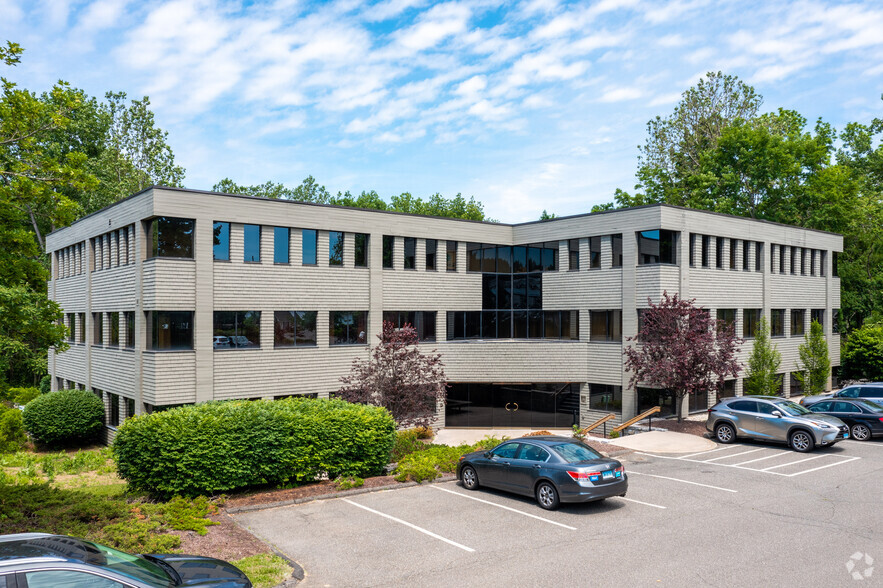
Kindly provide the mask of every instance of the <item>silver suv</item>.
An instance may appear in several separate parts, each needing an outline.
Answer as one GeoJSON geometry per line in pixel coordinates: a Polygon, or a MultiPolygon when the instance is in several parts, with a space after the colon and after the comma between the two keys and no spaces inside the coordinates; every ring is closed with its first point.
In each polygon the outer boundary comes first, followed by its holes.
{"type": "Polygon", "coordinates": [[[883,382],[871,382],[856,384],[844,388],[834,393],[824,394],[816,396],[806,396],[799,401],[801,405],[809,405],[822,400],[833,398],[855,399],[868,400],[879,403],[883,403],[883,382]]]}
{"type": "Polygon", "coordinates": [[[741,437],[786,443],[797,452],[809,452],[816,446],[830,446],[840,440],[848,437],[848,427],[836,417],[814,413],[804,407],[784,398],[768,396],[744,396],[724,399],[708,410],[709,414],[705,428],[713,434],[720,443],[730,443],[741,437]]]}

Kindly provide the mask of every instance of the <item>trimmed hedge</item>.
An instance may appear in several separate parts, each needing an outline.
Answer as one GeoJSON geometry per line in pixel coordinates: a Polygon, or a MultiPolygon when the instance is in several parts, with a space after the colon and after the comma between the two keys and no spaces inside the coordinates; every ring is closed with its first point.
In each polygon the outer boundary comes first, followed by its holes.
{"type": "Polygon", "coordinates": [[[395,437],[395,423],[387,410],[378,407],[348,403],[342,400],[289,398],[277,401],[239,401],[213,402],[182,407],[128,419],[119,428],[112,447],[119,475],[134,489],[147,491],[160,496],[183,495],[187,496],[228,491],[260,484],[283,484],[295,481],[311,481],[324,474],[333,479],[339,476],[363,477],[379,474],[388,461],[395,437]]]}
{"type": "Polygon", "coordinates": [[[96,395],[89,391],[81,390],[63,390],[41,395],[28,402],[23,411],[23,420],[25,428],[33,437],[42,443],[52,446],[93,442],[97,439],[104,425],[104,404],[96,395]]]}

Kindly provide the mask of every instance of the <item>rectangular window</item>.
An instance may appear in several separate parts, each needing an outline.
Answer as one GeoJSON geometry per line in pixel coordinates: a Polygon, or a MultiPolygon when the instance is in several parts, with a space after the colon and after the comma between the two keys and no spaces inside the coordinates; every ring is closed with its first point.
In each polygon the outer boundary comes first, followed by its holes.
{"type": "Polygon", "coordinates": [[[125,398],[125,408],[126,406],[125,412],[126,418],[129,418],[135,416],[135,399],[125,398]]]}
{"type": "Polygon", "coordinates": [[[341,345],[362,344],[367,344],[367,311],[331,311],[329,314],[329,344],[333,346],[341,345]]]}
{"type": "Polygon", "coordinates": [[[274,263],[281,264],[289,264],[290,240],[290,229],[286,227],[274,227],[274,263]]]}
{"type": "Polygon", "coordinates": [[[92,313],[93,321],[93,339],[92,343],[96,345],[102,345],[104,341],[103,338],[103,313],[92,313]]]}
{"type": "Polygon", "coordinates": [[[467,242],[467,272],[478,272],[482,271],[482,256],[481,243],[467,242]]]}
{"type": "Polygon", "coordinates": [[[514,246],[512,249],[512,273],[523,273],[527,271],[527,246],[514,246]]]}
{"type": "Polygon", "coordinates": [[[110,337],[109,344],[111,346],[119,346],[119,337],[120,329],[119,312],[113,312],[109,313],[108,312],[110,337]]]}
{"type": "Polygon", "coordinates": [[[404,237],[404,269],[416,269],[416,238],[408,237],[404,237]]]}
{"type": "Polygon", "coordinates": [[[822,325],[824,331],[824,319],[825,309],[812,309],[810,319],[811,317],[811,322],[816,322],[822,325]]]}
{"type": "MultiPolygon", "coordinates": [[[[812,249],[810,253],[809,266],[809,274],[812,276],[816,276],[816,272],[817,250],[812,249]]],[[[804,275],[807,273],[804,271],[804,275]]],[[[820,275],[824,275],[822,272],[820,275]]],[[[803,251],[806,252],[806,250],[803,251]]]]}
{"type": "Polygon", "coordinates": [[[225,349],[260,348],[260,311],[214,311],[213,316],[213,346],[214,350],[225,349]]]}
{"type": "Polygon", "coordinates": [[[589,238],[590,256],[590,268],[597,269],[601,267],[601,236],[597,236],[589,238]]]}
{"type": "Polygon", "coordinates": [[[737,249],[738,245],[738,240],[730,238],[729,241],[730,250],[729,248],[729,267],[734,270],[737,269],[736,258],[737,249]]]}
{"type": "Polygon", "coordinates": [[[735,329],[736,321],[736,309],[717,309],[717,326],[718,330],[727,329],[735,329]]]}
{"type": "Polygon", "coordinates": [[[840,253],[835,251],[832,254],[832,276],[839,277],[839,270],[838,266],[839,258],[840,253]]]}
{"type": "Polygon", "coordinates": [[[496,272],[497,270],[496,264],[497,256],[497,249],[495,245],[483,244],[482,247],[482,272],[496,272]]]}
{"type": "Polygon", "coordinates": [[[762,310],[760,309],[743,309],[743,338],[752,338],[756,336],[758,324],[760,319],[762,310]]]}
{"type": "Polygon", "coordinates": [[[131,312],[125,312],[126,332],[126,342],[125,346],[128,348],[135,348],[135,313],[130,311],[131,312]]]}
{"type": "Polygon", "coordinates": [[[193,349],[193,311],[148,311],[147,316],[147,321],[149,328],[148,348],[152,350],[180,350],[193,349]]]}
{"type": "Polygon", "coordinates": [[[78,313],[78,319],[77,342],[80,343],[85,343],[86,325],[86,317],[85,313],[78,313]]]}
{"type": "Polygon", "coordinates": [[[763,272],[763,243],[759,242],[755,242],[755,272],[763,272]]]}
{"type": "Polygon", "coordinates": [[[715,252],[716,268],[721,269],[723,268],[723,254],[724,238],[720,237],[716,237],[716,250],[715,252]]]}
{"type": "Polygon", "coordinates": [[[316,333],[316,311],[274,311],[274,347],[281,348],[300,346],[316,346],[317,342],[316,333]]]}
{"type": "Polygon", "coordinates": [[[805,309],[791,309],[791,336],[803,336],[805,332],[805,309]]]}
{"type": "Polygon", "coordinates": [[[182,258],[193,259],[193,237],[195,220],[191,219],[164,217],[158,217],[149,221],[150,226],[148,232],[150,242],[148,249],[151,258],[159,257],[182,258]]]}
{"type": "Polygon", "coordinates": [[[580,269],[579,264],[579,239],[571,239],[568,241],[569,257],[569,271],[576,271],[580,269]]]}
{"type": "Polygon", "coordinates": [[[313,229],[302,229],[302,265],[317,265],[317,231],[313,229]]]}
{"type": "Polygon", "coordinates": [[[215,221],[213,224],[213,256],[214,260],[225,261],[230,261],[230,222],[225,222],[215,221]]]}
{"type": "Polygon", "coordinates": [[[819,250],[819,276],[824,277],[826,276],[826,272],[827,252],[823,250],[819,250]]]}
{"type": "Polygon", "coordinates": [[[244,262],[260,262],[260,253],[261,225],[256,225],[247,224],[243,226],[244,254],[244,262]]]}
{"type": "Polygon", "coordinates": [[[436,341],[436,327],[437,313],[433,311],[383,311],[383,321],[392,323],[397,328],[402,328],[407,324],[412,326],[417,332],[418,339],[421,341],[436,341]]]}
{"type": "Polygon", "coordinates": [[[710,261],[710,236],[704,234],[702,237],[701,262],[701,267],[709,267],[710,261]]]}
{"type": "Polygon", "coordinates": [[[534,244],[527,246],[527,267],[529,272],[533,272],[542,271],[543,266],[543,262],[542,258],[543,254],[543,249],[541,244],[534,244]]]}
{"type": "Polygon", "coordinates": [[[457,247],[458,243],[455,241],[446,241],[446,267],[447,271],[456,272],[457,270],[457,247]]]}
{"type": "Polygon", "coordinates": [[[784,337],[785,335],[784,323],[785,317],[785,309],[772,309],[770,317],[770,333],[771,337],[784,337]]]}
{"type": "Polygon", "coordinates": [[[786,245],[779,245],[780,252],[779,257],[780,264],[779,271],[780,274],[786,274],[786,245]]]}
{"type": "Polygon", "coordinates": [[[694,233],[690,233],[689,242],[689,267],[695,267],[695,257],[696,239],[697,235],[694,233]]]}
{"type": "Polygon", "coordinates": [[[108,392],[109,404],[108,426],[115,427],[119,426],[120,421],[119,417],[120,413],[120,408],[119,395],[108,392]]]}
{"type": "Polygon", "coordinates": [[[354,263],[355,267],[368,267],[368,250],[369,236],[368,234],[356,233],[354,237],[354,263]]]}
{"type": "Polygon", "coordinates": [[[832,309],[832,333],[836,334],[840,333],[840,309],[832,309]]]}
{"type": "Polygon", "coordinates": [[[622,387],[618,386],[601,384],[589,384],[590,395],[589,402],[589,408],[593,410],[598,410],[608,412],[622,412],[622,387]]]}
{"type": "Polygon", "coordinates": [[[344,233],[337,231],[329,231],[329,266],[343,266],[344,248],[344,233]]]}
{"type": "Polygon", "coordinates": [[[590,311],[590,341],[621,341],[622,317],[622,310],[608,310],[604,311],[590,311]]]}
{"type": "Polygon", "coordinates": [[[72,342],[75,338],[75,315],[72,313],[66,313],[64,319],[64,324],[66,328],[66,340],[72,342]]]}
{"type": "Polygon", "coordinates": [[[496,259],[497,272],[502,273],[506,273],[508,274],[512,272],[512,247],[508,246],[499,246],[496,248],[497,252],[497,261],[496,259]]]}
{"type": "Polygon", "coordinates": [[[750,241],[744,239],[742,243],[743,253],[743,271],[750,271],[750,241]]]}
{"type": "Polygon", "coordinates": [[[622,234],[615,234],[611,236],[612,258],[612,267],[622,267],[623,263],[622,240],[622,234]]]}
{"type": "Polygon", "coordinates": [[[793,275],[799,274],[798,269],[803,269],[800,268],[801,262],[800,252],[800,248],[795,247],[791,246],[790,269],[790,273],[793,275]]]}
{"type": "Polygon", "coordinates": [[[638,233],[638,265],[666,264],[674,264],[676,261],[676,232],[665,230],[653,230],[649,231],[643,231],[638,233]]]}
{"type": "Polygon", "coordinates": [[[382,263],[383,268],[394,268],[394,254],[395,236],[385,235],[384,234],[382,242],[382,256],[383,260],[382,263]]]}
{"type": "Polygon", "coordinates": [[[436,266],[437,241],[436,239],[425,239],[425,269],[428,271],[436,271],[436,266]]]}
{"type": "Polygon", "coordinates": [[[558,265],[559,249],[560,245],[558,241],[552,241],[544,243],[542,262],[543,266],[543,271],[558,271],[558,265]]]}

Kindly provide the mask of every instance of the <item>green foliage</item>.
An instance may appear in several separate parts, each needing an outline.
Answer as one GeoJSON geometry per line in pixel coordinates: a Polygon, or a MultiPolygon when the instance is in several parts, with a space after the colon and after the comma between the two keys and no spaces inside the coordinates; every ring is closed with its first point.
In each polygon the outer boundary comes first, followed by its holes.
{"type": "Polygon", "coordinates": [[[49,446],[53,446],[94,442],[100,433],[104,424],[104,404],[94,393],[83,390],[62,390],[41,396],[28,403],[23,412],[25,429],[37,440],[49,446]]]}
{"type": "Polygon", "coordinates": [[[6,394],[7,398],[15,404],[22,405],[26,404],[35,398],[41,395],[40,389],[31,387],[27,388],[20,388],[12,387],[7,390],[6,394]]]}
{"type": "Polygon", "coordinates": [[[255,588],[272,588],[281,584],[291,576],[292,569],[288,562],[279,556],[268,553],[264,553],[232,561],[230,562],[245,573],[255,588]]]}
{"type": "Polygon", "coordinates": [[[805,341],[799,347],[799,354],[800,360],[798,366],[799,370],[794,377],[804,385],[804,393],[808,395],[816,395],[825,392],[831,371],[827,340],[825,336],[823,326],[817,321],[812,321],[809,333],[805,333],[805,341]]]}
{"type": "Polygon", "coordinates": [[[207,518],[208,514],[213,514],[217,512],[215,505],[205,496],[200,496],[190,499],[177,496],[166,503],[159,505],[158,512],[161,516],[161,521],[171,528],[177,530],[191,530],[202,536],[207,535],[207,527],[220,524],[207,518]]]}
{"type": "Polygon", "coordinates": [[[8,407],[0,402],[0,454],[18,451],[24,446],[27,440],[23,424],[21,411],[17,409],[8,407]]]}
{"type": "Polygon", "coordinates": [[[353,477],[349,476],[347,477],[340,477],[335,480],[335,483],[340,490],[346,490],[354,488],[364,486],[364,479],[359,477],[353,477]]]}
{"type": "Polygon", "coordinates": [[[778,394],[781,378],[778,372],[781,361],[781,355],[770,339],[770,329],[765,317],[761,317],[758,325],[755,339],[749,359],[744,384],[745,395],[763,395],[774,396],[778,394]]]}
{"type": "Polygon", "coordinates": [[[52,346],[59,352],[66,350],[69,346],[65,343],[66,329],[60,322],[63,312],[58,304],[47,299],[45,292],[36,292],[23,285],[5,286],[0,282],[0,383],[7,382],[11,383],[33,381],[35,375],[45,373],[47,368],[47,349],[52,346]]]}
{"type": "Polygon", "coordinates": [[[401,458],[395,471],[397,481],[414,481],[419,482],[436,479],[443,473],[450,473],[455,472],[461,456],[469,452],[490,450],[505,440],[488,436],[473,445],[464,444],[455,447],[443,445],[425,445],[423,449],[406,455],[401,458]]]}
{"type": "Polygon", "coordinates": [[[137,553],[167,553],[176,551],[180,546],[181,540],[179,536],[163,532],[162,526],[158,521],[135,518],[107,525],[93,535],[95,541],[115,547],[122,550],[137,553]]]}
{"type": "Polygon", "coordinates": [[[39,385],[39,390],[41,394],[48,394],[51,390],[51,377],[47,374],[41,378],[39,385]]]}
{"type": "Polygon", "coordinates": [[[391,457],[391,462],[398,462],[403,456],[425,448],[426,444],[421,441],[418,436],[417,430],[413,428],[397,431],[391,457]]]}
{"type": "Polygon", "coordinates": [[[574,424],[572,427],[572,436],[578,440],[583,441],[586,437],[587,434],[584,431],[579,425],[574,424]]]}
{"type": "Polygon", "coordinates": [[[387,463],[395,438],[395,425],[388,412],[376,407],[350,404],[339,400],[291,398],[273,402],[215,402],[182,407],[129,419],[120,426],[113,444],[119,475],[128,481],[131,487],[164,496],[209,494],[261,484],[283,484],[293,481],[311,481],[322,475],[332,478],[339,476],[365,476],[378,474],[387,463]]]}
{"type": "Polygon", "coordinates": [[[621,435],[622,434],[618,431],[611,431],[608,436],[609,438],[614,439],[619,438],[621,435]]]}
{"type": "Polygon", "coordinates": [[[551,220],[556,218],[558,216],[554,213],[552,213],[546,212],[548,211],[544,209],[541,214],[539,218],[540,221],[551,220]]]}
{"type": "Polygon", "coordinates": [[[849,379],[866,379],[872,381],[878,381],[883,380],[883,323],[877,322],[870,322],[851,332],[844,342],[842,350],[842,377],[849,379]]]}

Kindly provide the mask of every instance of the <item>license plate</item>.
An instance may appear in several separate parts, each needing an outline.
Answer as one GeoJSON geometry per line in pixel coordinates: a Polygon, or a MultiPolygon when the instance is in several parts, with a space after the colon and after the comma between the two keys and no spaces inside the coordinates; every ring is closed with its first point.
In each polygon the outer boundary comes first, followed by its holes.
{"type": "Polygon", "coordinates": [[[614,472],[612,471],[606,471],[602,473],[602,479],[610,479],[614,477],[614,472]]]}
{"type": "Polygon", "coordinates": [[[843,436],[844,440],[845,439],[849,438],[849,433],[844,433],[843,436]]]}

